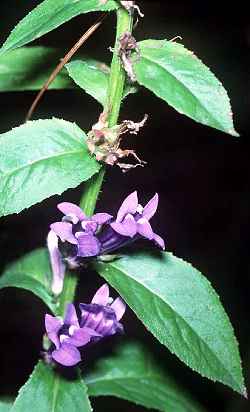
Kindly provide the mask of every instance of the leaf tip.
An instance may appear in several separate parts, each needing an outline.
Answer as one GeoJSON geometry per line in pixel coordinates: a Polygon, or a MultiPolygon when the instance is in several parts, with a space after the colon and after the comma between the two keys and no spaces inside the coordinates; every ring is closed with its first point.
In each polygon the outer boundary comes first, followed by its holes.
{"type": "Polygon", "coordinates": [[[247,388],[244,386],[241,393],[246,400],[248,400],[248,395],[247,388]]]}
{"type": "Polygon", "coordinates": [[[234,129],[230,129],[228,132],[229,134],[235,137],[240,137],[240,134],[234,129]]]}

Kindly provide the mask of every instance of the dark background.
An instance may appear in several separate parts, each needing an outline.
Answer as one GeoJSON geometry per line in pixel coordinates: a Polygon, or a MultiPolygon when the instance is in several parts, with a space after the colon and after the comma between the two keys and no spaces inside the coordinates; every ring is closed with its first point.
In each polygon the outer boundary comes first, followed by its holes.
{"type": "MultiPolygon", "coordinates": [[[[144,169],[139,168],[124,175],[118,169],[109,170],[99,204],[99,210],[116,211],[122,199],[133,190],[138,189],[142,204],[156,192],[161,196],[158,213],[154,220],[155,231],[165,238],[168,250],[189,261],[207,276],[220,296],[223,304],[234,326],[236,335],[239,340],[245,375],[249,382],[250,359],[249,288],[249,213],[250,205],[249,182],[249,128],[250,80],[249,71],[250,27],[249,16],[244,1],[226,5],[211,1],[138,1],[145,14],[134,33],[138,41],[147,38],[169,39],[181,34],[185,46],[195,52],[212,70],[223,83],[231,98],[236,129],[241,134],[241,138],[235,138],[197,123],[179,114],[145,90],[127,99],[122,108],[122,119],[140,120],[146,112],[150,117],[147,125],[137,137],[126,137],[124,143],[127,147],[135,148],[137,153],[149,163],[144,169]]],[[[0,345],[1,384],[0,391],[5,394],[14,393],[26,380],[38,358],[41,345],[45,307],[31,294],[10,289],[0,293],[1,338],[0,345]]],[[[159,344],[142,326],[130,311],[124,321],[127,335],[146,341],[169,371],[210,411],[241,412],[249,410],[249,403],[222,385],[212,383],[191,371],[159,344]]],[[[49,224],[59,217],[56,207],[60,197],[55,196],[21,213],[1,219],[0,238],[1,266],[36,248],[44,245],[49,224]]],[[[94,100],[79,90],[70,91],[51,91],[46,94],[33,118],[61,117],[75,122],[85,130],[89,130],[99,115],[100,107],[94,100]]],[[[35,93],[1,93],[0,129],[1,133],[21,124],[35,93]]],[[[35,43],[59,47],[66,52],[97,17],[93,15],[79,16],[35,43]]],[[[114,43],[114,16],[110,16],[103,24],[101,29],[86,43],[82,52],[109,63],[111,57],[108,47],[114,43]]],[[[1,29],[0,38],[1,44],[16,23],[40,1],[8,0],[1,3],[1,29]]],[[[97,411],[143,411],[144,409],[120,400],[100,399],[93,402],[97,411]]],[[[79,289],[79,299],[87,301],[100,281],[94,274],[85,274],[79,289]]],[[[79,201],[82,187],[63,193],[64,201],[79,201]]]]}

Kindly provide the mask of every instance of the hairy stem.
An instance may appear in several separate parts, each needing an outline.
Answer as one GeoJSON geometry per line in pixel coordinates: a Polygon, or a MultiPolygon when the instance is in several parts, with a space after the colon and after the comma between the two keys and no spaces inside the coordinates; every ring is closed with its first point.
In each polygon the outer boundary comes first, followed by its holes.
{"type": "Polygon", "coordinates": [[[109,87],[108,92],[107,103],[105,109],[108,113],[109,127],[116,126],[119,116],[126,76],[125,72],[122,65],[118,52],[120,44],[120,38],[123,33],[132,31],[133,23],[132,15],[127,12],[124,8],[120,8],[117,12],[117,21],[116,38],[112,61],[111,66],[111,71],[109,81],[109,87]]]}
{"type": "MultiPolygon", "coordinates": [[[[119,39],[123,33],[132,31],[133,23],[132,15],[127,12],[123,7],[117,10],[117,20],[116,37],[111,66],[111,69],[109,81],[109,85],[105,110],[108,114],[109,127],[116,126],[119,116],[125,83],[126,76],[121,63],[119,56],[118,57],[119,39]]],[[[102,185],[105,174],[105,168],[103,165],[98,174],[93,176],[85,185],[85,190],[80,202],[80,205],[87,215],[93,214],[95,207],[102,185]]]]}
{"type": "MultiPolygon", "coordinates": [[[[126,32],[131,32],[132,28],[132,16],[123,8],[119,8],[117,12],[117,20],[116,37],[112,61],[107,98],[107,103],[105,109],[108,114],[108,119],[109,127],[116,125],[119,117],[120,110],[125,82],[125,74],[119,57],[117,53],[119,46],[119,40],[122,34],[126,32]]],[[[83,195],[79,204],[86,214],[90,216],[94,211],[102,185],[105,173],[105,168],[103,165],[99,172],[95,175],[86,183],[83,195]]],[[[66,275],[65,278],[63,291],[59,300],[59,315],[63,315],[67,303],[73,301],[77,284],[77,276],[71,273],[66,275]]]]}

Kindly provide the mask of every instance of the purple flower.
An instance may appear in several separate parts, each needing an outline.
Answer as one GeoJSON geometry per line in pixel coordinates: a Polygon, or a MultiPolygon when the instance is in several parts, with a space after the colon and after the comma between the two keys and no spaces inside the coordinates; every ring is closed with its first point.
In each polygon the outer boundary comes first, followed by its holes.
{"type": "Polygon", "coordinates": [[[124,313],[126,308],[125,304],[122,299],[118,297],[113,302],[113,299],[109,297],[109,288],[107,284],[105,284],[100,288],[98,289],[91,302],[91,304],[81,304],[79,305],[81,312],[81,327],[87,327],[92,329],[98,334],[97,339],[98,340],[100,335],[102,337],[112,335],[118,332],[123,332],[123,326],[119,322],[122,317],[124,313]]]}
{"type": "Polygon", "coordinates": [[[141,237],[151,240],[164,250],[164,240],[154,232],[151,226],[150,221],[157,209],[158,203],[158,193],[143,207],[138,202],[137,192],[135,191],[128,196],[122,204],[115,220],[109,213],[99,213],[95,214],[91,217],[87,217],[81,209],[81,208],[74,204],[65,202],[58,204],[58,208],[64,215],[62,221],[51,224],[51,230],[48,236],[48,246],[53,274],[52,291],[56,294],[62,293],[63,281],[65,270],[65,263],[72,269],[84,264],[89,259],[97,256],[106,255],[136,240],[141,237]]]}
{"type": "MultiPolygon", "coordinates": [[[[121,246],[120,242],[128,243],[131,239],[135,240],[141,237],[154,241],[157,245],[163,249],[165,249],[165,244],[163,239],[158,235],[154,233],[149,221],[154,215],[157,209],[159,199],[157,194],[143,207],[138,202],[137,192],[135,191],[126,198],[119,209],[116,220],[110,223],[110,227],[114,232],[109,231],[109,253],[111,246],[111,240],[114,243],[113,248],[119,247],[121,246]]],[[[102,245],[103,252],[106,252],[105,248],[108,248],[107,240],[108,236],[102,236],[101,234],[100,238],[102,245]]]]}
{"type": "Polygon", "coordinates": [[[95,214],[91,217],[86,217],[80,207],[71,203],[65,202],[58,204],[58,209],[65,215],[62,222],[53,223],[50,227],[53,232],[60,238],[62,242],[67,242],[76,247],[76,255],[79,257],[88,257],[97,256],[101,250],[101,246],[99,241],[95,234],[102,225],[109,222],[112,218],[112,216],[106,213],[99,213],[95,214]]]}
{"type": "Polygon", "coordinates": [[[57,362],[66,366],[73,366],[81,360],[80,352],[77,348],[85,345],[90,342],[92,336],[97,334],[89,328],[80,327],[75,308],[73,304],[68,304],[66,311],[65,317],[63,321],[59,318],[46,314],[45,319],[45,326],[48,337],[54,346],[50,351],[51,357],[57,362]]]}
{"type": "Polygon", "coordinates": [[[113,301],[109,296],[109,286],[105,284],[98,289],[92,300],[91,304],[80,304],[81,315],[78,318],[75,308],[73,304],[68,304],[64,320],[50,315],[46,313],[45,320],[45,326],[48,337],[52,344],[49,350],[49,356],[56,362],[65,366],[72,366],[77,364],[81,359],[81,355],[78,348],[86,345],[92,341],[97,341],[105,337],[123,331],[123,327],[119,322],[125,311],[126,307],[121,298],[117,298],[113,301]]]}
{"type": "Polygon", "coordinates": [[[80,207],[71,203],[65,202],[58,204],[58,209],[65,215],[61,222],[56,222],[50,225],[51,230],[48,235],[47,242],[53,275],[52,288],[53,293],[57,295],[61,293],[63,287],[63,283],[65,272],[65,262],[72,269],[79,267],[83,258],[91,257],[99,255],[101,249],[101,245],[98,239],[94,234],[99,230],[101,226],[111,220],[112,216],[106,213],[98,213],[88,218],[81,209],[80,207]]]}

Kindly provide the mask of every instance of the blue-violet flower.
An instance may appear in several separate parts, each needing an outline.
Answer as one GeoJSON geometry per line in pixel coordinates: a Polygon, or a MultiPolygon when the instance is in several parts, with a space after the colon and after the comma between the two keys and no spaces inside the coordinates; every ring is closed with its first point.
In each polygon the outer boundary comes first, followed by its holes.
{"type": "Polygon", "coordinates": [[[165,246],[164,241],[158,234],[154,233],[149,220],[154,216],[158,205],[158,193],[143,207],[138,202],[137,192],[135,191],[128,196],[123,202],[118,212],[116,219],[108,213],[99,213],[95,214],[91,217],[86,216],[79,206],[66,202],[58,204],[58,208],[64,215],[62,222],[56,222],[50,225],[51,230],[48,236],[48,246],[53,274],[52,290],[55,294],[59,294],[62,290],[65,267],[65,262],[71,268],[76,268],[85,263],[90,258],[102,255],[106,255],[117,250],[141,237],[151,240],[164,250],[165,246]]]}
{"type": "Polygon", "coordinates": [[[81,359],[81,355],[78,348],[86,345],[90,342],[96,342],[103,338],[123,331],[123,327],[120,321],[125,311],[126,307],[122,299],[118,297],[114,301],[109,296],[109,286],[105,284],[98,289],[90,304],[79,304],[81,314],[78,316],[74,305],[70,303],[67,307],[64,319],[65,320],[46,314],[45,319],[45,326],[48,337],[52,344],[48,352],[48,358],[52,358],[56,362],[65,366],[72,366],[77,364],[81,359]]]}

